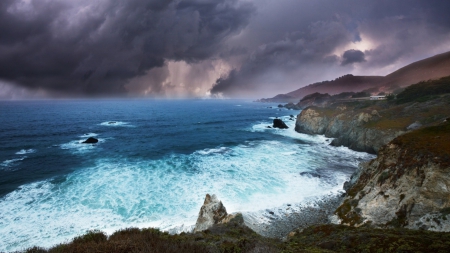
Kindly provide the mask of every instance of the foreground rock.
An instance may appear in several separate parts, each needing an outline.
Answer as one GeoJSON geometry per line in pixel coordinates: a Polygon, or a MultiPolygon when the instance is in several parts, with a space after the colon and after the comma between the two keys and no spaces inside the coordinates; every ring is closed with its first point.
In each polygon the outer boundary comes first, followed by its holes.
{"type": "Polygon", "coordinates": [[[273,128],[288,129],[289,127],[280,119],[274,119],[273,122],[273,128]]]}
{"type": "Polygon", "coordinates": [[[88,138],[88,139],[81,143],[90,144],[98,143],[98,139],[91,137],[88,138]]]}
{"type": "Polygon", "coordinates": [[[348,225],[359,226],[363,224],[370,224],[380,227],[404,227],[414,229],[421,229],[437,231],[450,231],[450,179],[450,122],[437,126],[429,127],[417,130],[396,138],[387,145],[380,149],[378,157],[370,162],[361,166],[360,170],[353,176],[351,182],[346,184],[346,190],[348,195],[341,206],[335,212],[340,223],[348,225]]]}
{"type": "Polygon", "coordinates": [[[237,215],[228,215],[225,207],[219,199],[213,194],[212,196],[207,193],[205,198],[204,203],[201,208],[199,214],[194,230],[194,232],[199,232],[211,228],[213,225],[226,223],[237,215]]]}

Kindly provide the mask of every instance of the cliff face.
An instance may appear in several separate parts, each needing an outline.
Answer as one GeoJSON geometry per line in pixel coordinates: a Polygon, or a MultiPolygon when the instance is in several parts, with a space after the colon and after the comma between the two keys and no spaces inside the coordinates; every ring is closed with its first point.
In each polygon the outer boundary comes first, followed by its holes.
{"type": "Polygon", "coordinates": [[[347,196],[342,204],[336,211],[337,218],[341,224],[359,226],[366,223],[381,227],[403,227],[415,229],[424,229],[438,231],[450,231],[450,211],[450,122],[442,125],[417,130],[396,138],[387,145],[381,148],[377,158],[360,166],[360,170],[352,176],[351,181],[345,185],[347,196]]]}
{"type": "Polygon", "coordinates": [[[384,145],[397,136],[405,132],[404,131],[391,129],[385,129],[383,130],[365,127],[365,124],[379,119],[381,117],[376,109],[371,112],[364,112],[366,111],[355,112],[345,106],[338,106],[336,110],[326,108],[310,107],[302,111],[297,118],[295,130],[300,133],[313,134],[324,134],[325,136],[334,138],[332,145],[340,146],[341,145],[346,146],[354,150],[375,153],[384,145]]]}

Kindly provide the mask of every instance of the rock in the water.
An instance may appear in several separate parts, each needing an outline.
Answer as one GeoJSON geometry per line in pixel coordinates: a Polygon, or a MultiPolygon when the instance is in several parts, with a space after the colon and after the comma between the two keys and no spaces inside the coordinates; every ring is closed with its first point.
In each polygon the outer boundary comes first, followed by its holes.
{"type": "Polygon", "coordinates": [[[110,122],[107,123],[109,124],[116,124],[118,122],[112,121],[110,122]]]}
{"type": "Polygon", "coordinates": [[[205,230],[211,227],[215,224],[220,224],[228,215],[226,209],[222,203],[222,202],[217,199],[216,195],[212,195],[206,194],[203,206],[201,207],[197,221],[195,227],[194,232],[197,232],[205,230]]]}
{"type": "Polygon", "coordinates": [[[271,126],[267,126],[267,128],[273,128],[271,126]]]}
{"type": "Polygon", "coordinates": [[[88,138],[88,139],[81,143],[91,144],[99,142],[98,141],[98,139],[91,137],[88,138]]]}
{"type": "Polygon", "coordinates": [[[280,119],[274,119],[273,122],[273,127],[276,128],[285,129],[290,128],[280,119]]]}

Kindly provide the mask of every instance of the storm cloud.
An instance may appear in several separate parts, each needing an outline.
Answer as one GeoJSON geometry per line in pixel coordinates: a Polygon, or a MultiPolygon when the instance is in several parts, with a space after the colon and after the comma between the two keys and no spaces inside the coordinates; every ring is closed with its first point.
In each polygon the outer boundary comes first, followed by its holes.
{"type": "Polygon", "coordinates": [[[15,97],[149,96],[178,97],[192,96],[259,97],[288,92],[314,82],[334,79],[345,74],[384,75],[412,62],[450,50],[450,16],[446,13],[450,6],[446,1],[404,0],[392,1],[272,0],[67,0],[1,0],[0,8],[0,98],[15,97]]]}
{"type": "Polygon", "coordinates": [[[215,55],[226,37],[238,32],[247,24],[255,8],[249,3],[241,3],[236,0],[218,0],[214,1],[194,0],[123,0],[119,1],[99,0],[82,0],[78,1],[64,0],[1,0],[0,6],[0,79],[19,85],[35,89],[44,89],[65,94],[94,95],[119,95],[126,92],[125,85],[129,79],[144,75],[151,69],[164,66],[166,60],[191,62],[195,63],[215,55]]]}
{"type": "Polygon", "coordinates": [[[249,38],[241,38],[241,41],[248,40],[259,46],[243,60],[241,65],[228,74],[217,79],[210,91],[214,94],[221,94],[227,96],[246,96],[257,92],[260,96],[270,96],[291,91],[315,82],[334,79],[345,74],[374,75],[385,75],[412,62],[450,50],[450,19],[442,10],[450,8],[450,3],[432,3],[424,1],[286,1],[277,2],[282,6],[275,6],[274,2],[269,2],[259,8],[260,13],[248,27],[260,32],[251,31],[249,38]],[[265,28],[269,27],[278,29],[273,33],[263,33],[263,28],[258,24],[265,24],[265,28]],[[284,16],[278,24],[276,16],[284,16]]]}
{"type": "Polygon", "coordinates": [[[342,57],[342,65],[346,65],[365,61],[365,56],[363,52],[359,50],[354,50],[353,49],[345,51],[342,57]]]}

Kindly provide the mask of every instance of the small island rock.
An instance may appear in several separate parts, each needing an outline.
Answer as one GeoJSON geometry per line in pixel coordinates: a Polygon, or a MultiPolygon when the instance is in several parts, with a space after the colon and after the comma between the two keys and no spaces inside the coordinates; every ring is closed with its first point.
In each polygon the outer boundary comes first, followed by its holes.
{"type": "Polygon", "coordinates": [[[91,144],[99,142],[98,141],[98,139],[91,137],[88,138],[88,139],[81,143],[91,144]]]}
{"type": "Polygon", "coordinates": [[[273,128],[288,129],[289,127],[280,119],[274,119],[273,122],[273,128]]]}

